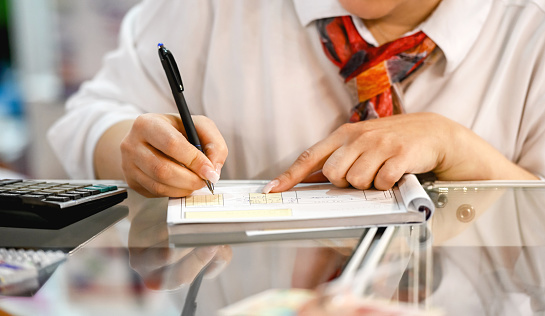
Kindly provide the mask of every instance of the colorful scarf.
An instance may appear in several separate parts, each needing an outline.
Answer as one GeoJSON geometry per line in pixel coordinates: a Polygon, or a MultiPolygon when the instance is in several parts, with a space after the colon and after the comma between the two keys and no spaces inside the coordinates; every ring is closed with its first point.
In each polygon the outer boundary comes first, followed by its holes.
{"type": "Polygon", "coordinates": [[[437,45],[421,31],[411,35],[384,44],[378,47],[368,44],[359,34],[350,16],[343,16],[318,20],[317,25],[325,53],[332,62],[340,68],[340,74],[346,82],[354,78],[356,79],[359,103],[352,110],[350,122],[355,122],[374,118],[383,117],[402,112],[400,105],[393,95],[392,85],[396,83],[401,82],[407,78],[423,65],[425,59],[429,56],[437,45]]]}

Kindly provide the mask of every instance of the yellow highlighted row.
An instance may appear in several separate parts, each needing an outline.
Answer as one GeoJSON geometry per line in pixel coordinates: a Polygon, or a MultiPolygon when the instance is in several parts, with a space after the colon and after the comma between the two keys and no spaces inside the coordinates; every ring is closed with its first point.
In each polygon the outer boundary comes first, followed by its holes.
{"type": "Polygon", "coordinates": [[[186,207],[211,206],[219,206],[223,205],[223,196],[222,194],[218,194],[214,195],[210,194],[209,195],[205,195],[189,196],[185,198],[185,203],[186,207]]]}
{"type": "Polygon", "coordinates": [[[249,197],[250,199],[250,204],[265,204],[282,203],[282,197],[281,193],[272,193],[268,194],[256,193],[250,193],[249,197]]]}
{"type": "Polygon", "coordinates": [[[287,217],[292,216],[292,209],[270,209],[266,210],[251,210],[229,211],[185,211],[185,219],[220,219],[232,218],[230,219],[239,218],[250,218],[273,217],[287,217]]]}

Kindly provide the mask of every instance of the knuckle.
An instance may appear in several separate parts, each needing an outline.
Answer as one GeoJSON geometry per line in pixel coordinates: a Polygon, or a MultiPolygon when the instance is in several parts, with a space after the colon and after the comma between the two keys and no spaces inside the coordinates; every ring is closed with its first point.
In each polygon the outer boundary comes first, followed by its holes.
{"type": "Polygon", "coordinates": [[[171,172],[170,168],[168,164],[162,163],[158,163],[153,166],[152,172],[153,178],[161,180],[166,179],[170,176],[171,172]]]}
{"type": "Polygon", "coordinates": [[[146,118],[145,119],[144,115],[139,115],[135,120],[132,127],[135,129],[139,129],[140,128],[145,124],[146,118]]]}
{"type": "Polygon", "coordinates": [[[299,155],[295,163],[298,164],[305,164],[308,162],[313,160],[314,154],[309,148],[299,155]]]}
{"type": "Polygon", "coordinates": [[[188,163],[183,163],[191,169],[194,170],[195,166],[196,167],[200,164],[202,164],[202,161],[201,156],[197,150],[194,150],[190,155],[188,158],[188,163]]]}
{"type": "Polygon", "coordinates": [[[153,181],[150,186],[150,187],[149,191],[153,194],[157,196],[166,196],[167,190],[166,186],[158,182],[154,181],[153,181]]]}
{"type": "Polygon", "coordinates": [[[139,129],[143,127],[148,125],[151,120],[153,119],[153,115],[150,113],[145,113],[147,114],[142,114],[138,116],[135,120],[133,124],[133,127],[139,129]]]}
{"type": "Polygon", "coordinates": [[[330,180],[339,178],[339,171],[335,164],[329,160],[327,160],[324,164],[322,168],[322,173],[330,180]]]}
{"type": "Polygon", "coordinates": [[[120,150],[122,154],[130,152],[132,146],[129,146],[128,142],[124,139],[120,144],[120,150]]]}
{"type": "Polygon", "coordinates": [[[398,176],[398,172],[395,171],[391,169],[386,169],[385,171],[380,173],[380,179],[382,183],[392,184],[398,181],[399,180],[398,176]]]}
{"type": "Polygon", "coordinates": [[[177,139],[171,135],[169,135],[164,141],[164,147],[166,152],[169,153],[175,152],[179,145],[177,139]]]}
{"type": "Polygon", "coordinates": [[[355,125],[354,123],[343,123],[338,129],[339,132],[344,134],[345,133],[349,133],[354,130],[353,129],[355,125]]]}
{"type": "Polygon", "coordinates": [[[125,153],[130,153],[134,151],[135,147],[135,146],[131,144],[131,143],[127,137],[126,137],[121,141],[120,146],[120,150],[122,154],[125,153]]]}
{"type": "Polygon", "coordinates": [[[391,188],[400,178],[402,174],[395,168],[384,166],[382,166],[384,167],[380,170],[378,176],[377,174],[377,179],[375,179],[375,185],[377,189],[386,190],[391,188]]]}
{"type": "Polygon", "coordinates": [[[372,181],[368,179],[365,178],[361,173],[355,172],[349,172],[346,178],[349,183],[354,187],[358,189],[367,189],[371,187],[372,181]]]}
{"type": "Polygon", "coordinates": [[[203,149],[205,152],[206,153],[210,151],[213,151],[217,149],[219,147],[215,144],[213,143],[209,143],[205,145],[204,145],[203,149]]]}

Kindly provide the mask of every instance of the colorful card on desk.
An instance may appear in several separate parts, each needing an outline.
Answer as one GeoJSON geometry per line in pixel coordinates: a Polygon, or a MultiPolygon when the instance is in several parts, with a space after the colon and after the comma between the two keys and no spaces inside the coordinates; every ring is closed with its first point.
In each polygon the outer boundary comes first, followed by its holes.
{"type": "Polygon", "coordinates": [[[442,311],[437,309],[432,309],[424,310],[402,302],[393,302],[353,296],[349,294],[337,296],[333,299],[326,297],[320,297],[318,292],[301,289],[271,289],[242,300],[223,309],[218,312],[218,316],[315,316],[319,315],[326,316],[336,316],[341,315],[345,316],[378,315],[428,316],[441,316],[445,314],[442,311]]]}
{"type": "Polygon", "coordinates": [[[314,298],[316,294],[312,291],[300,289],[271,289],[240,301],[225,308],[219,311],[218,316],[242,316],[259,315],[284,316],[297,315],[297,310],[310,300],[314,298]]]}

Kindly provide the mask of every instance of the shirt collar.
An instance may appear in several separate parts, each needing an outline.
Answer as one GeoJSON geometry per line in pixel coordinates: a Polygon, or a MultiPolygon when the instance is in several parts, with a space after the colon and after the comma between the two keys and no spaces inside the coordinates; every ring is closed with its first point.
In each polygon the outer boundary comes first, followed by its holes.
{"type": "Polygon", "coordinates": [[[465,58],[475,43],[483,27],[492,7],[492,0],[442,0],[442,1],[431,16],[421,24],[421,30],[440,47],[446,57],[447,63],[445,71],[448,73],[456,69],[465,58]]]}
{"type": "MultiPolygon", "coordinates": [[[[467,55],[474,44],[483,27],[487,17],[491,9],[493,0],[443,0],[429,18],[418,27],[434,41],[444,53],[447,62],[445,71],[448,73],[456,69],[467,55]]],[[[338,0],[293,0],[297,14],[302,25],[306,26],[313,21],[318,19],[346,15],[351,15],[339,4],[338,0]]],[[[363,24],[355,23],[362,36],[367,40],[370,35],[363,24]]]]}

